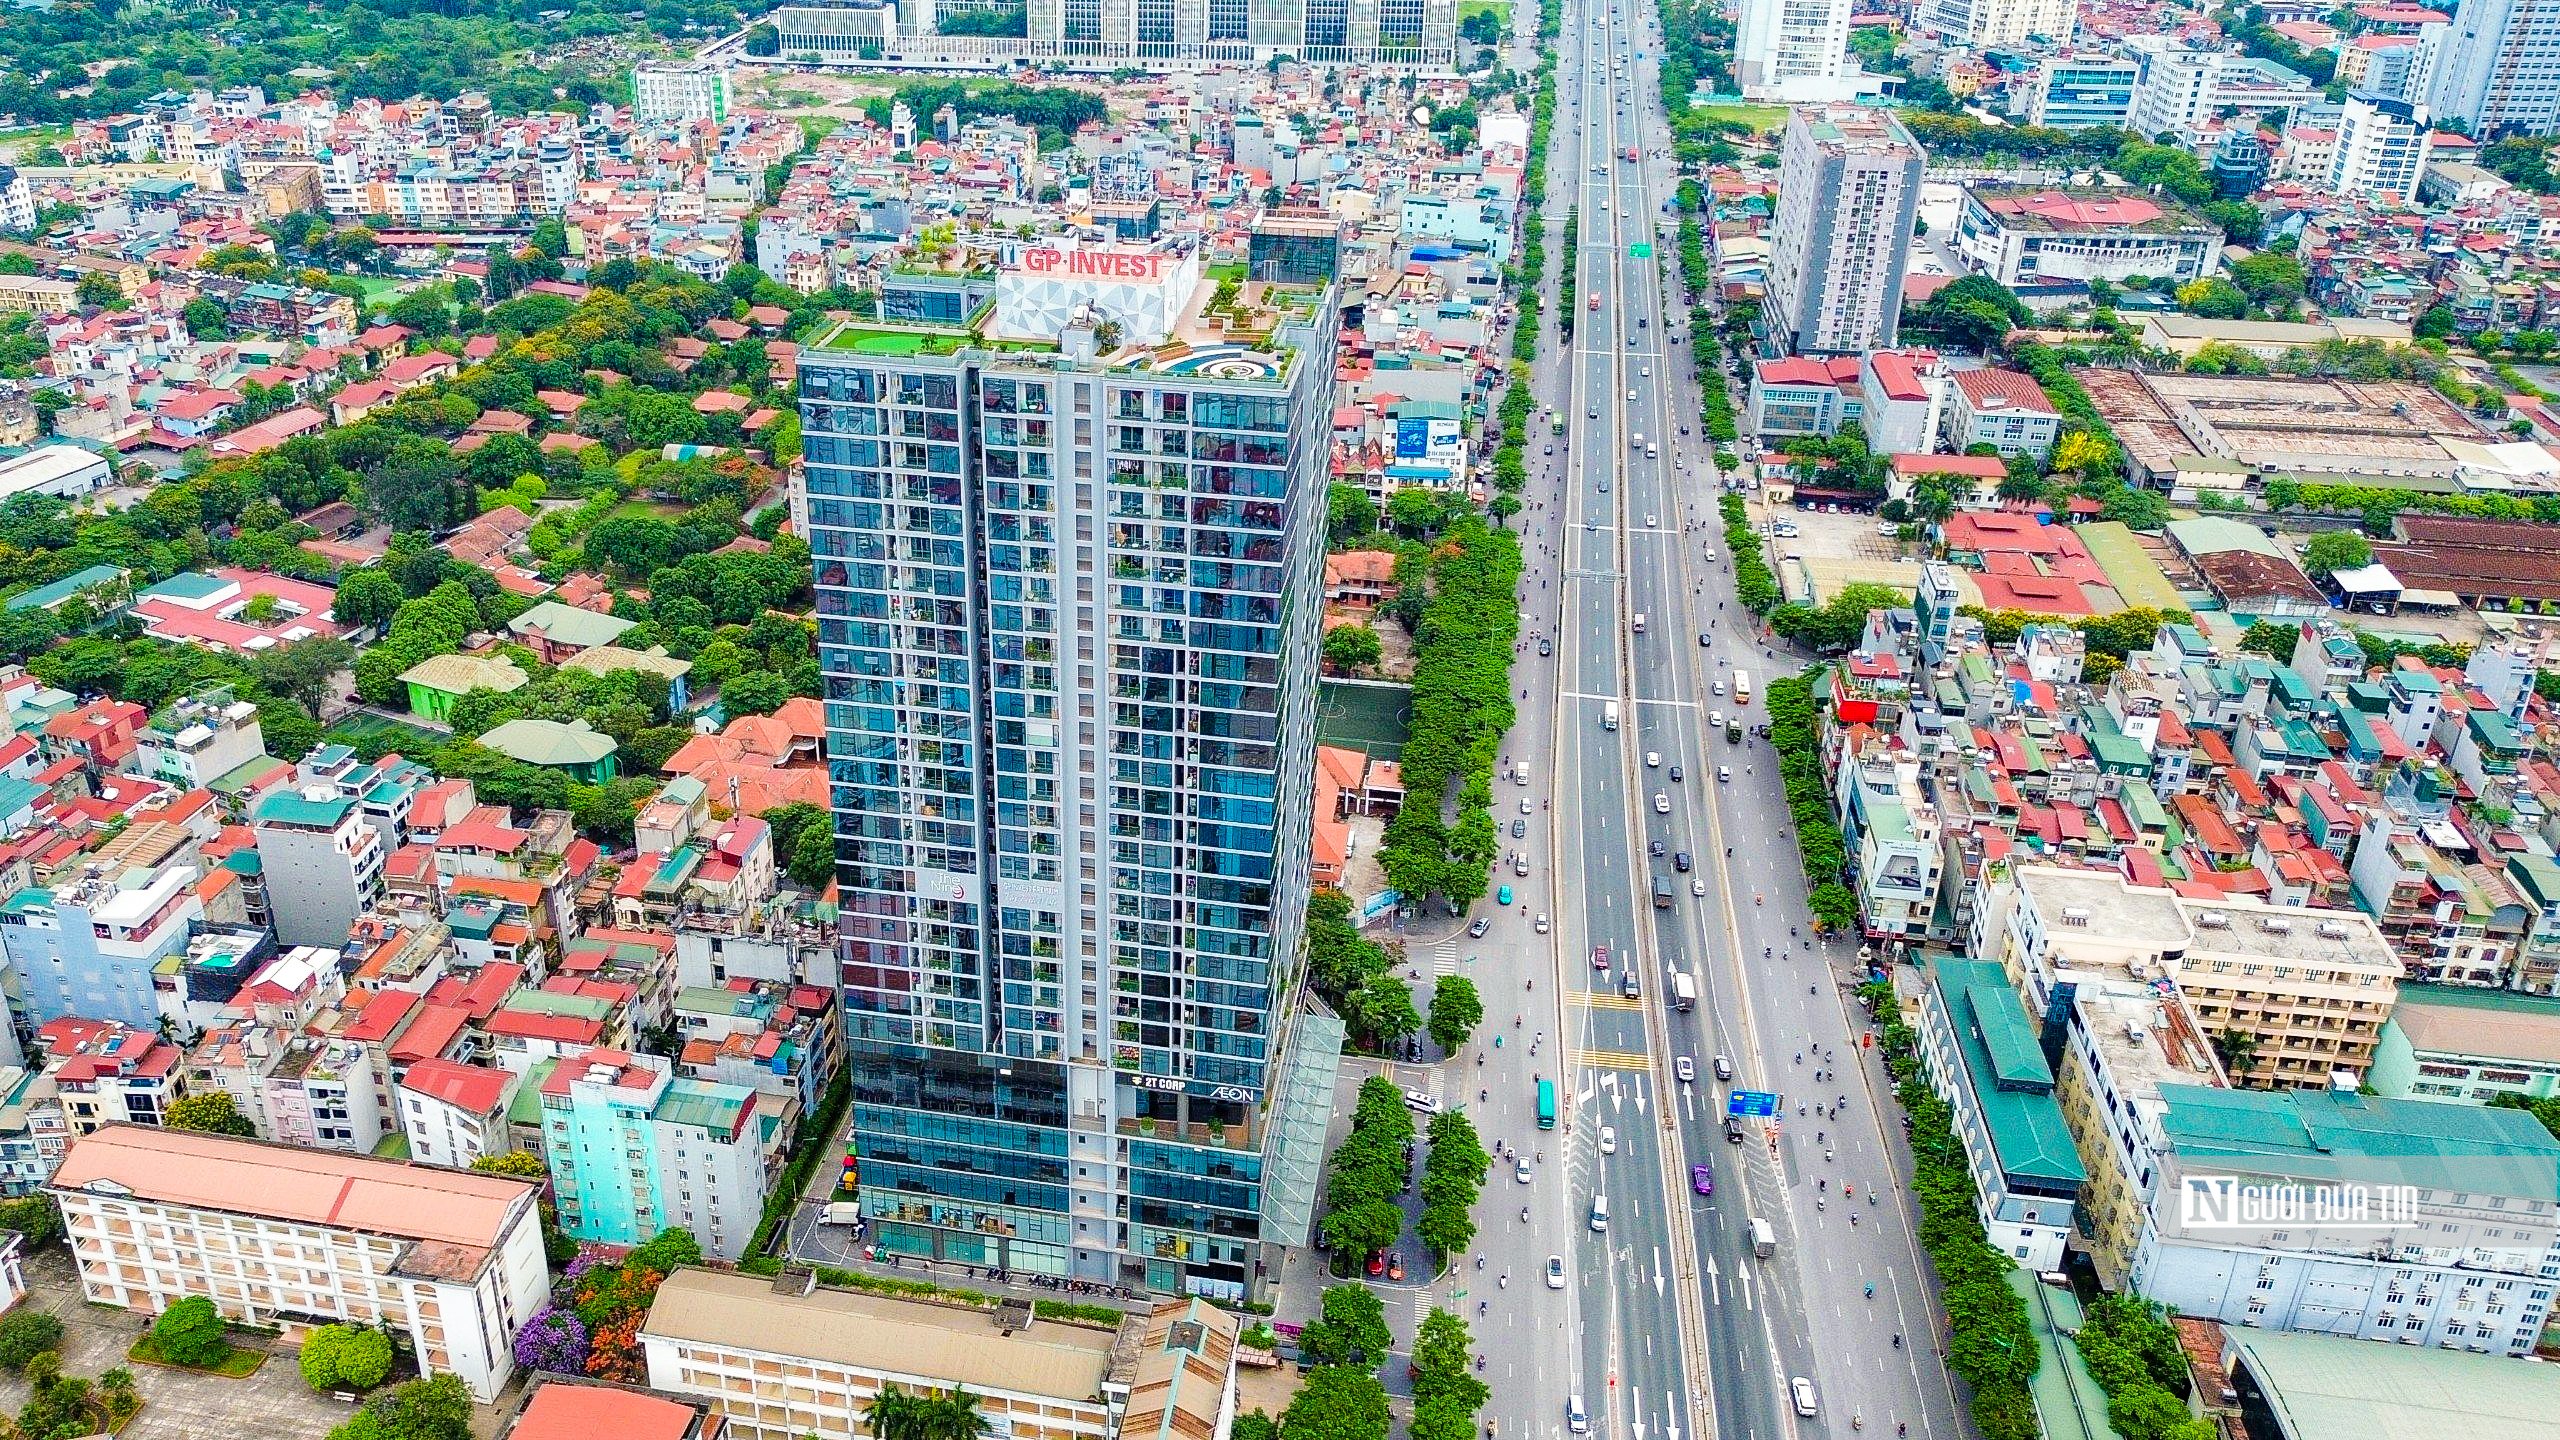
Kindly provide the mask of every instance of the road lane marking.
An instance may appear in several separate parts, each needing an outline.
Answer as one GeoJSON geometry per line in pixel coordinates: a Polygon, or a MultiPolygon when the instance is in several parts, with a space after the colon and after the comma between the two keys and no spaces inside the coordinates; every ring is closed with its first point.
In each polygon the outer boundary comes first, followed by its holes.
{"type": "Polygon", "coordinates": [[[1630,1011],[1642,1010],[1641,1000],[1627,998],[1614,992],[1580,991],[1573,994],[1575,1002],[1585,1008],[1630,1011]]]}
{"type": "Polygon", "coordinates": [[[1586,1049],[1579,1051],[1576,1058],[1586,1067],[1595,1068],[1641,1071],[1649,1070],[1652,1063],[1651,1057],[1642,1053],[1604,1050],[1586,1049]]]}

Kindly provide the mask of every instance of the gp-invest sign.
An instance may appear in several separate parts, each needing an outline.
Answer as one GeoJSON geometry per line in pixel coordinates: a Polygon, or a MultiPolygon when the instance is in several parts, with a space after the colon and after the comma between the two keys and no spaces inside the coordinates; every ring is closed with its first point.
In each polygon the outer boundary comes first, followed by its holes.
{"type": "Polygon", "coordinates": [[[1160,253],[1107,250],[1032,249],[1023,253],[1020,268],[1027,273],[1052,276],[1154,281],[1161,280],[1166,257],[1160,253]]]}

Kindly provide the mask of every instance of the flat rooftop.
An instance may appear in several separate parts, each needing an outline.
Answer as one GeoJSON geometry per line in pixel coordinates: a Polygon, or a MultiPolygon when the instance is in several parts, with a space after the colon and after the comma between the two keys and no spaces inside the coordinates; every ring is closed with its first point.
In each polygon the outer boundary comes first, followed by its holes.
{"type": "Polygon", "coordinates": [[[2391,1019],[2417,1052],[2560,1064],[2560,999],[2464,986],[2412,985],[2399,985],[2391,1019]]]}
{"type": "Polygon", "coordinates": [[[671,1274],[659,1289],[640,1334],[736,1350],[810,1359],[867,1371],[1082,1404],[1099,1404],[1115,1351],[1116,1333],[1041,1320],[1011,1335],[999,1328],[993,1311],[823,1287],[802,1296],[777,1292],[771,1280],[750,1275],[685,1268],[671,1274]]]}
{"type": "Polygon", "coordinates": [[[2234,1369],[2244,1365],[2262,1389],[2269,1407],[2289,1440],[2560,1440],[2560,1367],[2503,1357],[2252,1328],[2224,1327],[2223,1332],[2234,1369]]]}
{"type": "Polygon", "coordinates": [[[2074,372],[2133,457],[2151,470],[2169,470],[2210,457],[2265,471],[2355,472],[2382,475],[2452,475],[2464,462],[2446,440],[2478,445],[2491,438],[2432,388],[2411,382],[2287,377],[2193,376],[2093,368],[2074,372]]]}
{"type": "Polygon", "coordinates": [[[2046,186],[1983,184],[1967,187],[1966,198],[1998,219],[2005,228],[2022,232],[2052,234],[2135,233],[2150,235],[2178,235],[2217,231],[2205,216],[2166,194],[2154,195],[2131,189],[2099,186],[2046,186]]]}

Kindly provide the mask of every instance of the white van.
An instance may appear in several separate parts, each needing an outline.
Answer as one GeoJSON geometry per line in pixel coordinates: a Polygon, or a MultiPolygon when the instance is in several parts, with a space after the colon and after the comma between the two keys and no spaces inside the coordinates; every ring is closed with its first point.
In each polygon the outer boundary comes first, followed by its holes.
{"type": "Polygon", "coordinates": [[[1566,1421],[1569,1432],[1577,1435],[1590,1433],[1590,1425],[1588,1412],[1583,1399],[1579,1394],[1569,1395],[1566,1406],[1566,1421]]]}
{"type": "Polygon", "coordinates": [[[1632,620],[1632,633],[1641,634],[1645,632],[1647,616],[1644,612],[1636,612],[1632,620]]]}
{"type": "Polygon", "coordinates": [[[1799,1416],[1809,1418],[1818,1415],[1818,1405],[1815,1391],[1809,1379],[1798,1376],[1791,1378],[1790,1387],[1793,1406],[1799,1416]]]}
{"type": "Polygon", "coordinates": [[[1620,714],[1618,702],[1614,700],[1604,701],[1602,723],[1604,730],[1615,731],[1619,728],[1620,714]]]}
{"type": "Polygon", "coordinates": [[[1606,1232],[1608,1225],[1608,1201],[1605,1193],[1595,1193],[1592,1198],[1589,1215],[1589,1227],[1595,1232],[1606,1232]]]}

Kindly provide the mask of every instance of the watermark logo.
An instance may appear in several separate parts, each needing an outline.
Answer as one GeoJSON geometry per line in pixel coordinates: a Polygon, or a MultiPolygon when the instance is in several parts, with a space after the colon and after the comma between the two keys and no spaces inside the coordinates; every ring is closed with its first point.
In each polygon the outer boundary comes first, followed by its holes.
{"type": "Polygon", "coordinates": [[[2346,1182],[2311,1183],[2298,1180],[2218,1174],[2180,1175],[2177,1193],[2180,1230],[2189,1234],[2261,1234],[2300,1231],[2330,1234],[2401,1231],[2421,1227],[2421,1190],[2416,1186],[2346,1182]]]}

